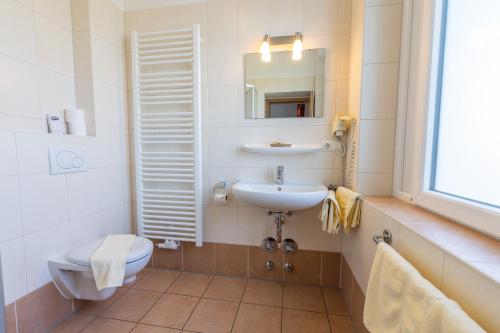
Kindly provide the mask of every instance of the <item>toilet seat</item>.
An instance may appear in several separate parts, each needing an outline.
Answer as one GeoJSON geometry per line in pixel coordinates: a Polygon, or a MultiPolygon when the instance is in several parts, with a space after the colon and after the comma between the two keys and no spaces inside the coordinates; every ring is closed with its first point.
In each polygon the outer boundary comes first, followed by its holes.
{"type": "MultiPolygon", "coordinates": [[[[78,246],[71,250],[67,253],[66,258],[69,262],[79,265],[86,266],[90,266],[90,258],[92,255],[105,239],[104,237],[92,241],[88,243],[78,246]]],[[[126,263],[128,264],[141,259],[147,256],[151,253],[153,247],[151,241],[141,237],[136,237],[132,246],[129,253],[126,263]]]]}

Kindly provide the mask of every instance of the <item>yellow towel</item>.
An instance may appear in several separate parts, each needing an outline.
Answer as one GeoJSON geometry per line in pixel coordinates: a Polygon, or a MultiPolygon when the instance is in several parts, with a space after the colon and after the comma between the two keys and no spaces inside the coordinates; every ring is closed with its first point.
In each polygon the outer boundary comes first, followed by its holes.
{"type": "Polygon", "coordinates": [[[338,233],[340,226],[340,211],[338,203],[336,199],[335,192],[330,190],[328,194],[323,203],[320,218],[322,222],[322,230],[331,233],[338,233]]]}
{"type": "Polygon", "coordinates": [[[350,229],[358,226],[360,222],[361,216],[361,195],[347,188],[343,187],[339,187],[336,191],[336,197],[340,210],[340,221],[344,228],[344,232],[348,233],[350,229]]]}
{"type": "Polygon", "coordinates": [[[130,249],[132,246],[136,236],[134,235],[108,235],[92,255],[90,259],[92,271],[96,282],[97,291],[105,288],[122,286],[125,274],[126,263],[130,249]]]}
{"type": "Polygon", "coordinates": [[[365,302],[363,320],[365,325],[371,333],[397,333],[401,332],[412,333],[425,333],[429,332],[436,333],[477,333],[485,331],[476,323],[453,301],[448,298],[428,281],[422,277],[418,271],[387,244],[381,242],[377,248],[369,279],[365,302]]]}

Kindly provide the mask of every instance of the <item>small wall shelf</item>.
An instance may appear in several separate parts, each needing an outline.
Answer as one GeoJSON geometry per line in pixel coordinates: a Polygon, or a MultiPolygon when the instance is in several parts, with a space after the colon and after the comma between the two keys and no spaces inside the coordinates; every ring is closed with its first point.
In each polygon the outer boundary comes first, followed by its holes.
{"type": "Polygon", "coordinates": [[[322,148],[321,144],[292,144],[292,146],[286,147],[271,147],[270,144],[246,144],[241,147],[248,152],[265,154],[284,155],[289,154],[310,153],[320,151],[322,148]]]}

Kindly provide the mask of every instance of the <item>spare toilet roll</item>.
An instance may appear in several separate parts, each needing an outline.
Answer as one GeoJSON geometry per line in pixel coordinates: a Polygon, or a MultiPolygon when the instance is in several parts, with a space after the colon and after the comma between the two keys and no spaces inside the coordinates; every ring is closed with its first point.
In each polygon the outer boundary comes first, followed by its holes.
{"type": "Polygon", "coordinates": [[[86,136],[87,134],[86,127],[86,123],[84,122],[68,122],[68,131],[70,135],[81,136],[86,136]]]}
{"type": "Polygon", "coordinates": [[[85,113],[83,110],[79,109],[65,109],[65,118],[66,122],[71,123],[84,123],[86,122],[85,117],[85,113]]]}

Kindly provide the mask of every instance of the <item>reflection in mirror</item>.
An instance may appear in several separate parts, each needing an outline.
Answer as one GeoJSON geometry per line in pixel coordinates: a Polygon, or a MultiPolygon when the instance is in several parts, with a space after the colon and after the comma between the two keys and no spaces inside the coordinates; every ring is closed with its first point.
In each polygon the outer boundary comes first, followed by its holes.
{"type": "Polygon", "coordinates": [[[273,52],[271,62],[262,62],[260,53],[245,54],[245,118],[279,118],[302,117],[323,117],[325,66],[325,49],[310,49],[302,51],[303,57],[300,61],[292,60],[292,51],[273,52]]]}

